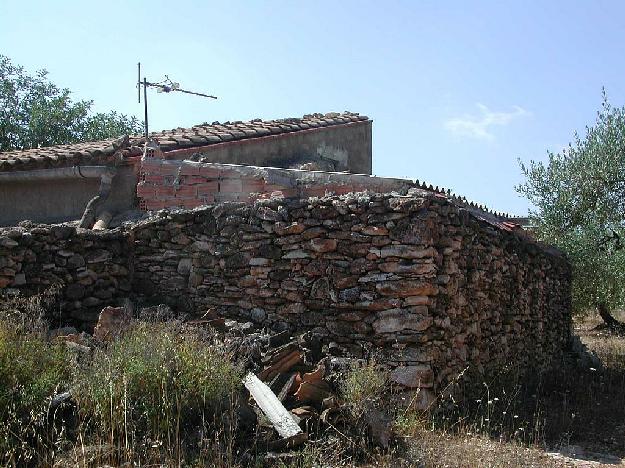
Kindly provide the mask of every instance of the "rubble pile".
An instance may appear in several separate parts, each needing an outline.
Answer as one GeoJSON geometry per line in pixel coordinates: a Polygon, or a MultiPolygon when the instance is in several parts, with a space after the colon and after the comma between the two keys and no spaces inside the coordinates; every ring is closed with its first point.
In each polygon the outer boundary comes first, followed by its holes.
{"type": "MultiPolygon", "coordinates": [[[[96,349],[102,349],[140,322],[165,322],[181,328],[190,327],[204,329],[207,343],[218,343],[232,360],[242,367],[246,391],[237,403],[237,424],[241,434],[253,434],[255,443],[262,452],[269,451],[271,457],[280,452],[296,447],[307,441],[328,437],[328,429],[343,437],[349,434],[364,446],[374,445],[383,448],[389,448],[393,438],[391,419],[379,405],[367,407],[367,416],[360,422],[350,411],[349,403],[344,400],[341,393],[341,384],[348,373],[367,364],[365,360],[349,356],[347,349],[322,345],[321,340],[311,332],[296,334],[286,331],[276,332],[249,322],[242,322],[219,316],[214,310],[209,310],[201,318],[182,321],[175,317],[175,312],[165,304],[142,308],[134,315],[133,306],[129,301],[124,307],[107,307],[101,310],[93,335],[79,331],[73,327],[63,327],[49,331],[48,339],[65,344],[69,350],[83,357],[92,356],[96,349]]],[[[55,408],[73,399],[72,389],[57,395],[53,400],[55,408]]]]}

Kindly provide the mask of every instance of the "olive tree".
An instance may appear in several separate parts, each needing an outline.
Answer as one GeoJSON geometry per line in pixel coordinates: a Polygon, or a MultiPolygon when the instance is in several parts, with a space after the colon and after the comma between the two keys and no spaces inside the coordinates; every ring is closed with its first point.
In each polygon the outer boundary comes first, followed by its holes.
{"type": "Polygon", "coordinates": [[[573,266],[573,307],[575,313],[584,313],[590,310],[597,310],[607,326],[614,329],[625,330],[625,325],[614,318],[611,312],[625,305],[625,202],[625,107],[618,108],[610,106],[604,89],[602,106],[593,125],[586,127],[585,135],[574,134],[573,141],[564,149],[558,153],[549,152],[547,163],[531,161],[529,165],[520,164],[526,181],[516,188],[536,207],[529,212],[536,226],[536,233],[539,239],[557,246],[567,254],[573,266]]]}
{"type": "Polygon", "coordinates": [[[85,100],[72,101],[70,90],[60,88],[48,80],[46,70],[40,70],[30,75],[23,67],[13,64],[8,57],[0,55],[0,151],[7,151],[17,149],[26,149],[59,144],[68,144],[83,141],[90,141],[142,132],[141,123],[138,119],[114,112],[102,113],[91,113],[93,101],[85,100]]]}

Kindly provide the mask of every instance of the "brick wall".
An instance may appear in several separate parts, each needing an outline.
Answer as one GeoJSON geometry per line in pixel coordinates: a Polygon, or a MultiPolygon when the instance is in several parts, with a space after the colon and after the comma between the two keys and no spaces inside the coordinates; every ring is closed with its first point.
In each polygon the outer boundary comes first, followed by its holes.
{"type": "Polygon", "coordinates": [[[162,155],[155,157],[145,158],[141,161],[139,182],[136,190],[141,210],[152,211],[168,208],[185,208],[189,209],[216,202],[233,201],[251,202],[255,200],[273,197],[294,198],[304,198],[329,194],[337,195],[368,190],[373,191],[407,190],[415,185],[413,182],[399,179],[383,178],[343,173],[330,173],[259,167],[162,159],[162,155]]]}

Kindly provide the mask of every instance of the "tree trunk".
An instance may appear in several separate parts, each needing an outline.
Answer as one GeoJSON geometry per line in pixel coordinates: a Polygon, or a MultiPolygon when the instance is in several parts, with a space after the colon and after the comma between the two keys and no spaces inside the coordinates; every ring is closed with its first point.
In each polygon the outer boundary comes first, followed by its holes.
{"type": "Polygon", "coordinates": [[[600,316],[606,325],[610,330],[615,331],[621,333],[625,333],[625,323],[622,322],[613,317],[606,303],[602,302],[597,304],[597,309],[600,316]]]}

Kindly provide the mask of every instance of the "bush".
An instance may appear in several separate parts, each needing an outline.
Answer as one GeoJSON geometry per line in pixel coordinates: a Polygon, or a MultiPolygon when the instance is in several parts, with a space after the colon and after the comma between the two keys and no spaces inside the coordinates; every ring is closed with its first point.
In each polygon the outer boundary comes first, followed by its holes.
{"type": "Polygon", "coordinates": [[[10,464],[21,464],[37,458],[41,461],[57,442],[54,428],[48,424],[48,411],[52,396],[66,389],[70,376],[70,360],[63,345],[49,343],[39,333],[18,327],[14,322],[0,318],[0,460],[10,464]]]}
{"type": "Polygon", "coordinates": [[[379,369],[375,363],[369,363],[362,367],[352,367],[348,372],[341,384],[341,394],[345,402],[358,412],[364,411],[377,403],[381,397],[388,381],[386,373],[379,369]]]}
{"type": "Polygon", "coordinates": [[[170,323],[160,324],[138,323],[106,348],[96,352],[92,361],[80,374],[75,396],[86,430],[92,430],[99,442],[106,442],[120,450],[117,456],[129,460],[153,452],[178,459],[185,450],[181,441],[197,440],[198,433],[217,426],[241,381],[241,372],[217,347],[201,336],[199,331],[170,323]]]}

